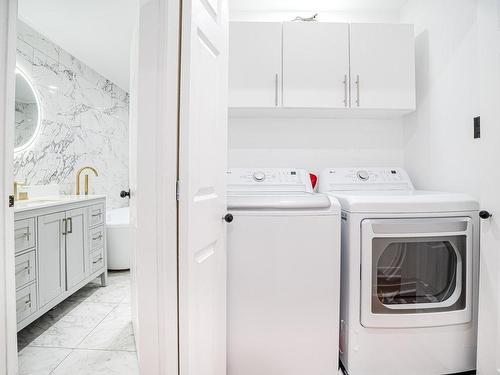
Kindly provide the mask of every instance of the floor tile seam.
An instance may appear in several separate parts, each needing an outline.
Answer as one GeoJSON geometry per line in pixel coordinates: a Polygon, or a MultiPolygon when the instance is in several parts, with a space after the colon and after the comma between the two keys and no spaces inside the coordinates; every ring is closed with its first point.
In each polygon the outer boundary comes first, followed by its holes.
{"type": "MultiPolygon", "coordinates": [[[[75,349],[71,348],[70,352],[63,358],[49,374],[49,375],[54,374],[54,371],[69,357],[74,350],[75,349]]],[[[68,349],[70,349],[69,347],[68,349]]]]}

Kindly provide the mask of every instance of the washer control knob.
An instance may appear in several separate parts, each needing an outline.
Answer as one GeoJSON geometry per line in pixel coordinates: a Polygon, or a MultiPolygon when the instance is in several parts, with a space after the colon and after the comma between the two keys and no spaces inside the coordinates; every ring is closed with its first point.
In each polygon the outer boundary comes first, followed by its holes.
{"type": "Polygon", "coordinates": [[[257,182],[261,182],[265,180],[266,177],[264,172],[255,172],[253,175],[253,179],[257,182]]]}
{"type": "Polygon", "coordinates": [[[365,181],[367,181],[369,178],[369,174],[368,172],[364,170],[361,170],[357,172],[357,176],[360,180],[365,181]]]}

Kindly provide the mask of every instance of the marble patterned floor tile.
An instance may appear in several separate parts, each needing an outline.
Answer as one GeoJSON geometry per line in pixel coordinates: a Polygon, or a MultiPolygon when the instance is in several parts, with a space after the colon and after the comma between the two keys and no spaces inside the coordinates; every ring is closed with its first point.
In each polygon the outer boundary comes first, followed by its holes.
{"type": "Polygon", "coordinates": [[[103,303],[88,303],[84,302],[76,305],[65,304],[73,307],[66,311],[64,307],[60,305],[46,314],[18,333],[18,338],[19,347],[23,347],[27,345],[37,346],[75,348],[81,343],[86,336],[90,334],[95,327],[114,309],[116,305],[103,303]]]}
{"type": "Polygon", "coordinates": [[[123,304],[116,307],[85,339],[79,346],[79,348],[88,349],[114,350],[129,351],[135,351],[136,349],[131,319],[130,305],[123,304]]]}
{"type": "Polygon", "coordinates": [[[136,352],[116,351],[86,350],[76,349],[53,371],[54,375],[117,375],[138,375],[139,372],[136,352]]]}
{"type": "Polygon", "coordinates": [[[117,286],[99,287],[87,287],[83,288],[79,291],[67,299],[73,301],[89,302],[100,303],[120,303],[130,292],[130,285],[115,285],[117,286]]]}
{"type": "Polygon", "coordinates": [[[19,352],[19,375],[48,375],[71,353],[72,349],[28,347],[19,352]]]}

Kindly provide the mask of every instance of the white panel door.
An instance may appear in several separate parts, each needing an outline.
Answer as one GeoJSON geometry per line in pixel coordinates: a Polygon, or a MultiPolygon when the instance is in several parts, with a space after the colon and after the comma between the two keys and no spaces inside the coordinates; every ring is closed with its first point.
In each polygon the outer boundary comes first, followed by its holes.
{"type": "Polygon", "coordinates": [[[39,300],[39,306],[42,307],[60,295],[65,291],[65,229],[66,225],[65,212],[40,216],[38,219],[38,226],[37,230],[38,236],[38,258],[39,300]]]}
{"type": "Polygon", "coordinates": [[[350,33],[351,99],[351,106],[355,108],[409,110],[415,109],[415,47],[413,26],[402,24],[351,24],[350,33]]]}
{"type": "Polygon", "coordinates": [[[283,26],[283,107],[344,108],[349,107],[349,24],[329,23],[285,22],[283,26]]]}
{"type": "Polygon", "coordinates": [[[500,200],[498,192],[500,181],[500,169],[497,164],[500,159],[500,129],[498,125],[500,120],[500,67],[500,30],[499,26],[500,16],[500,3],[496,0],[480,0],[478,4],[478,12],[477,23],[479,32],[478,41],[479,56],[478,60],[480,91],[481,138],[477,140],[481,151],[477,153],[477,164],[481,171],[481,178],[479,182],[481,189],[481,206],[494,216],[481,222],[480,269],[479,303],[478,326],[477,375],[500,374],[500,200]]]}
{"type": "Polygon", "coordinates": [[[66,214],[67,225],[66,244],[66,286],[68,290],[75,286],[85,279],[89,272],[89,250],[87,234],[86,215],[85,216],[86,210],[82,208],[69,211],[66,214]]]}
{"type": "Polygon", "coordinates": [[[226,255],[224,214],[226,209],[226,194],[227,114],[227,4],[225,0],[189,0],[183,2],[181,53],[179,174],[180,186],[179,219],[179,345],[180,373],[186,375],[224,375],[226,371],[226,255]]]}
{"type": "Polygon", "coordinates": [[[277,107],[281,101],[279,95],[281,84],[281,56],[282,24],[273,22],[231,22],[229,32],[229,107],[277,107]]]}

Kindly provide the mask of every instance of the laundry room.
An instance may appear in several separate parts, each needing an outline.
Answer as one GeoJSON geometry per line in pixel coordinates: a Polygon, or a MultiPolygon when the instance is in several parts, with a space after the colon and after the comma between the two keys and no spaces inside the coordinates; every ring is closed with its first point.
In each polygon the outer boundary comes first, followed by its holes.
{"type": "MultiPolygon", "coordinates": [[[[479,321],[479,345],[477,329],[479,310],[479,233],[481,220],[484,239],[489,242],[491,214],[482,208],[495,206],[490,192],[485,191],[485,136],[498,140],[499,134],[487,121],[481,133],[481,118],[492,119],[493,113],[483,100],[488,93],[495,95],[488,72],[499,74],[491,64],[491,49],[486,47],[499,32],[490,28],[495,17],[486,11],[493,3],[407,0],[383,1],[252,1],[234,0],[229,2],[229,27],[228,210],[233,213],[228,230],[228,370],[232,374],[266,373],[272,366],[244,362],[250,355],[279,363],[288,374],[300,373],[303,357],[267,356],[271,349],[262,341],[286,351],[298,351],[307,357],[307,348],[275,341],[275,336],[259,331],[281,325],[264,318],[246,302],[252,297],[244,280],[257,270],[266,281],[265,267],[254,267],[259,251],[247,260],[243,249],[268,241],[271,248],[283,246],[288,250],[287,262],[296,255],[294,245],[302,235],[297,227],[284,239],[281,229],[274,234],[250,230],[250,239],[240,232],[239,222],[252,229],[248,217],[263,209],[299,209],[285,199],[259,203],[253,195],[243,204],[240,196],[243,190],[268,194],[298,194],[295,176],[310,172],[315,191],[333,196],[340,202],[342,220],[341,281],[339,325],[341,367],[345,374],[473,374],[483,353],[476,354],[493,338],[485,331],[486,319],[479,321]],[[258,342],[240,342],[244,331],[258,342]],[[252,318],[241,312],[247,310],[260,325],[252,326],[252,318]]],[[[290,303],[272,294],[281,287],[267,280],[276,290],[254,285],[253,291],[276,305],[265,305],[273,316],[280,303],[290,303]]],[[[306,276],[309,259],[295,260],[306,264],[293,281],[313,284],[320,281],[306,276]]],[[[322,349],[331,342],[327,336],[313,335],[306,339],[323,343],[322,349]]],[[[320,249],[319,232],[311,236],[311,248],[320,249]]],[[[302,291],[297,287],[297,304],[314,304],[302,299],[302,291]]],[[[269,255],[272,260],[284,257],[277,248],[269,255]]],[[[332,271],[337,265],[333,259],[322,256],[332,271]]],[[[321,373],[321,352],[313,372],[321,373]]],[[[301,321],[294,308],[289,319],[301,321]]],[[[303,320],[304,333],[314,329],[303,320]]],[[[483,279],[483,300],[489,299],[483,279]]],[[[321,278],[321,267],[317,264],[315,277],[321,278]]],[[[323,287],[335,288],[323,280],[323,287]]],[[[272,229],[277,223],[266,223],[272,229]]]]}

